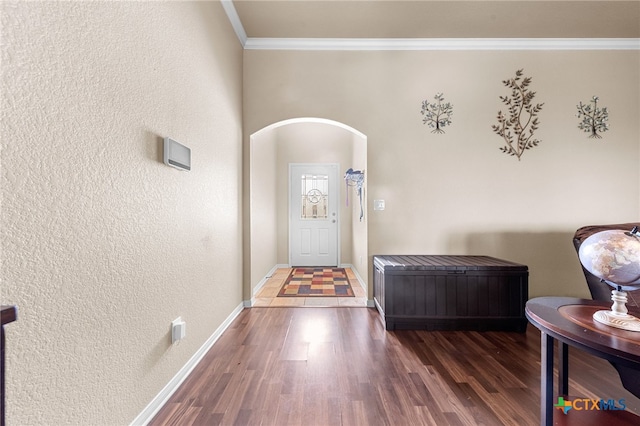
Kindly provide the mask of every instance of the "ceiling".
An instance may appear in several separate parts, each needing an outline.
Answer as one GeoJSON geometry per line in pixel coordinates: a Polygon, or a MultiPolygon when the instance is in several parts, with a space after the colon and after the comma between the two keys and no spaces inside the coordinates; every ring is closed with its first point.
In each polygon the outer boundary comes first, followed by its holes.
{"type": "Polygon", "coordinates": [[[248,39],[270,38],[377,39],[504,38],[640,38],[640,1],[561,1],[557,0],[511,1],[483,1],[381,0],[327,0],[323,1],[307,0],[233,0],[233,4],[248,39]]]}

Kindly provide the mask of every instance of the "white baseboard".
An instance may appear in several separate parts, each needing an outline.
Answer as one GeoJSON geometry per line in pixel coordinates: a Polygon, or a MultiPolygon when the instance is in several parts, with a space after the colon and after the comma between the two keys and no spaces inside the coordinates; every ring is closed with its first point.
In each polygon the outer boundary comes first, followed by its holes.
{"type": "Polygon", "coordinates": [[[284,268],[289,268],[289,266],[284,264],[276,264],[256,286],[253,290],[252,293],[252,297],[256,297],[255,296],[259,291],[273,275],[277,270],[277,269],[284,268]]]}
{"type": "Polygon", "coordinates": [[[209,338],[158,394],[132,422],[130,426],[138,426],[147,425],[164,405],[181,384],[202,359],[228,327],[244,308],[244,303],[240,303],[234,310],[214,332],[209,338]]]}
{"type": "Polygon", "coordinates": [[[278,269],[285,268],[290,268],[290,266],[286,264],[276,264],[266,275],[256,286],[252,291],[252,296],[250,300],[246,300],[243,302],[246,309],[252,307],[255,301],[255,296],[259,291],[273,275],[278,269]]]}
{"type": "MultiPolygon", "coordinates": [[[[356,277],[359,283],[364,290],[368,292],[368,290],[367,286],[356,268],[354,268],[352,264],[341,264],[340,267],[346,268],[350,268],[356,277]]],[[[374,301],[372,298],[371,300],[367,299],[367,306],[368,308],[372,308],[376,306],[374,301]]]]}
{"type": "Polygon", "coordinates": [[[345,268],[350,268],[352,272],[353,272],[362,288],[366,291],[367,291],[367,287],[364,280],[363,280],[358,271],[352,264],[341,264],[340,267],[345,268]]]}

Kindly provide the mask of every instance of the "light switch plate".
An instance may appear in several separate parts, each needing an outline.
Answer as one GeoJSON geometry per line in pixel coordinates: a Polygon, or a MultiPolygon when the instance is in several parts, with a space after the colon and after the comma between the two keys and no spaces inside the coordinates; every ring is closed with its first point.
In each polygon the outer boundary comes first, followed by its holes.
{"type": "Polygon", "coordinates": [[[374,200],[374,210],[376,211],[380,211],[385,210],[385,200],[374,200]]]}

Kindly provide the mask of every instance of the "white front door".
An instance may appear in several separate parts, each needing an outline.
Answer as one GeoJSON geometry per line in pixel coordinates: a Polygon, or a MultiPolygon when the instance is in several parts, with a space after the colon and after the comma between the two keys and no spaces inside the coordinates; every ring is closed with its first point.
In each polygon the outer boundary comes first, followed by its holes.
{"type": "Polygon", "coordinates": [[[338,164],[289,164],[289,194],[289,261],[291,266],[338,266],[338,202],[339,198],[338,185],[338,164]]]}

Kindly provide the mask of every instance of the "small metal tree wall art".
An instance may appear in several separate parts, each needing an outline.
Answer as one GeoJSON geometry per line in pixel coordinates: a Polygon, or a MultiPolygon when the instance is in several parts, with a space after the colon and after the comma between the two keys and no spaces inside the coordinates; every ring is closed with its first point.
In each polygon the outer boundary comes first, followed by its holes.
{"type": "Polygon", "coordinates": [[[426,99],[422,103],[422,108],[421,113],[424,117],[423,120],[423,124],[427,124],[432,129],[431,133],[445,133],[443,127],[451,124],[451,117],[453,113],[453,105],[448,102],[444,102],[444,97],[442,93],[437,93],[434,98],[437,102],[429,103],[426,99]]]}
{"type": "Polygon", "coordinates": [[[578,128],[590,134],[589,138],[603,138],[599,133],[609,130],[608,119],[608,111],[606,107],[598,108],[597,103],[599,99],[597,96],[593,96],[589,104],[584,104],[581,102],[577,106],[578,112],[577,117],[583,119],[578,126],[578,128]]]}
{"type": "Polygon", "coordinates": [[[539,123],[537,116],[544,104],[533,104],[532,102],[536,92],[530,91],[529,86],[532,80],[531,77],[523,77],[523,70],[521,69],[516,71],[516,77],[507,80],[503,80],[503,84],[512,90],[511,96],[501,96],[499,97],[508,109],[508,117],[504,115],[502,111],[497,112],[498,125],[492,125],[493,131],[504,139],[505,145],[499,149],[509,155],[517,157],[519,161],[525,151],[537,146],[541,142],[533,136],[538,127],[539,123]]]}

